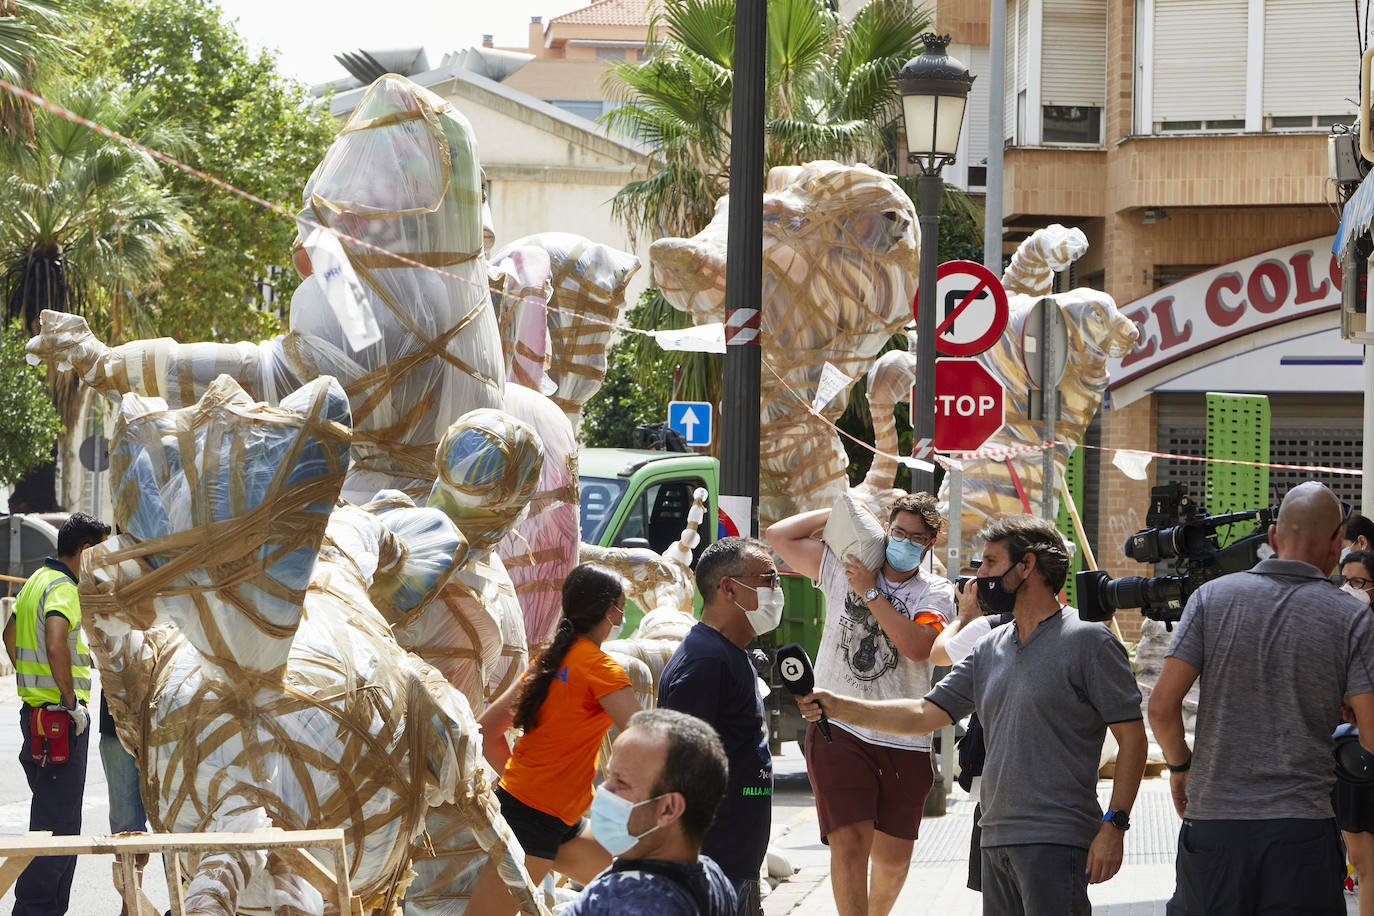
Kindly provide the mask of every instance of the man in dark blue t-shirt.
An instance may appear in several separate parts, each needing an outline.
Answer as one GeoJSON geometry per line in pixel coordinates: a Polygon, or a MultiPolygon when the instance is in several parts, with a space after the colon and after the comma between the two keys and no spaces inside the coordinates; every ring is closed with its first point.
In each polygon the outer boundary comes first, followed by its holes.
{"type": "Polygon", "coordinates": [[[689,713],[711,724],[719,734],[729,762],[729,783],[717,816],[702,845],[702,851],[717,862],[739,892],[741,916],[755,916],[760,912],[759,879],[771,827],[772,762],[764,722],[764,709],[752,663],[744,647],[755,637],[776,628],[781,618],[782,596],[777,570],[768,548],[759,540],[731,537],[717,541],[704,552],[696,567],[696,584],[703,597],[701,621],[694,626],[660,675],[658,706],[689,713]]]}

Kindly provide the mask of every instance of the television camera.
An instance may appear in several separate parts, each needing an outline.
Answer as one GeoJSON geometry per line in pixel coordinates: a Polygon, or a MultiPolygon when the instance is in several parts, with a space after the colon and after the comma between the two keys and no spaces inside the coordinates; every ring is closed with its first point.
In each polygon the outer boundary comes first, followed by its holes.
{"type": "Polygon", "coordinates": [[[1122,547],[1126,556],[1138,562],[1154,564],[1173,560],[1174,575],[1150,577],[1131,576],[1112,579],[1102,570],[1081,571],[1075,576],[1080,619],[1105,622],[1120,608],[1139,608],[1144,616],[1168,624],[1178,620],[1189,596],[1204,583],[1225,574],[1247,570],[1272,553],[1266,533],[1278,514],[1276,506],[1210,516],[1186,496],[1181,483],[1154,486],[1145,528],[1131,535],[1122,547]],[[1218,540],[1219,529],[1254,519],[1254,529],[1223,547],[1218,540]]]}

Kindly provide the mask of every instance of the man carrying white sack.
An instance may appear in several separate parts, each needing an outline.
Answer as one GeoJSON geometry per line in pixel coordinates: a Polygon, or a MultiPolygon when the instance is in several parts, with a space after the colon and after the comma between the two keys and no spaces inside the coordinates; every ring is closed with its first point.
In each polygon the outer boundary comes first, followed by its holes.
{"type": "MultiPolygon", "coordinates": [[[[863,523],[862,511],[846,496],[838,508],[808,512],[774,523],[763,536],[788,566],[814,580],[825,594],[827,612],[814,675],[819,688],[874,701],[921,696],[930,688],[932,671],[929,655],[934,640],[954,612],[954,586],[930,569],[930,551],[946,525],[933,496],[921,492],[896,499],[879,542],[875,528],[865,545],[875,553],[865,562],[853,554],[842,558],[814,535],[827,527],[833,511],[845,513],[837,519],[863,523]]],[[[815,797],[821,838],[830,846],[832,888],[840,916],[883,916],[890,912],[905,882],[926,799],[934,780],[929,736],[898,735],[848,723],[832,722],[832,742],[823,739],[814,723],[807,731],[804,754],[815,797]]]]}

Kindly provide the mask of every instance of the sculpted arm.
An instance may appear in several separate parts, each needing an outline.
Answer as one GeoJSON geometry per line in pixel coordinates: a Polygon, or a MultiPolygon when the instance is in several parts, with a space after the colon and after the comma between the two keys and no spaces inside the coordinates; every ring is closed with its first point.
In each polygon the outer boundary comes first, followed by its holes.
{"type": "Polygon", "coordinates": [[[252,397],[267,397],[260,389],[262,350],[256,343],[179,343],[170,338],[136,341],[111,348],[98,339],[81,316],[44,310],[40,318],[40,332],[27,343],[30,362],[48,362],[59,369],[74,368],[84,383],[101,393],[119,395],[130,393],[164,398],[172,408],[194,404],[212,381],[222,374],[231,375],[252,397]]]}

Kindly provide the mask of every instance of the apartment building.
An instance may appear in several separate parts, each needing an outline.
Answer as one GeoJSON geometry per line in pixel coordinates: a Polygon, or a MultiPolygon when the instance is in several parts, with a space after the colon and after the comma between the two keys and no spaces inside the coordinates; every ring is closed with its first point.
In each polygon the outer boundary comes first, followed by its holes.
{"type": "MultiPolygon", "coordinates": [[[[1348,0],[1006,0],[1003,202],[1006,251],[1036,228],[1055,221],[1083,229],[1092,247],[1076,268],[1076,282],[1109,292],[1142,333],[1135,352],[1112,363],[1109,397],[1087,440],[1092,445],[1201,456],[1205,442],[1205,391],[1252,393],[1270,396],[1272,463],[1360,467],[1363,352],[1339,338],[1339,273],[1329,252],[1338,221],[1327,177],[1327,135],[1355,120],[1360,44],[1348,0]]],[[[1207,466],[1201,462],[1157,458],[1145,481],[1133,481],[1112,465],[1112,451],[1088,452],[1085,518],[1100,564],[1114,575],[1151,575],[1120,552],[1124,536],[1143,526],[1152,484],[1178,480],[1201,502],[1207,466]]],[[[985,189],[990,84],[987,79],[989,0],[937,0],[935,26],[953,36],[950,50],[978,76],[969,104],[964,153],[945,177],[976,195],[985,189]]],[[[1277,468],[1270,473],[1271,498],[1318,474],[1277,468]]],[[[1345,499],[1358,497],[1358,477],[1332,475],[1325,478],[1345,499]]]]}

